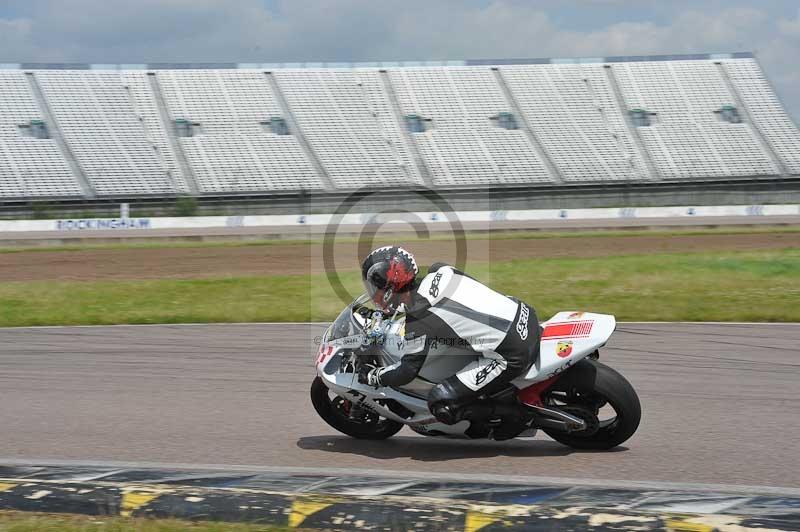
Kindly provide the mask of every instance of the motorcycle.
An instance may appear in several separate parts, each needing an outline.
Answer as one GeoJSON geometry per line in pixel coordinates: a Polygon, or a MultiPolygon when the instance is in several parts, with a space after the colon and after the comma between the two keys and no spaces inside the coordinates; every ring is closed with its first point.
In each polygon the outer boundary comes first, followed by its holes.
{"type": "Polygon", "coordinates": [[[640,401],[632,386],[621,374],[599,361],[599,349],[605,345],[616,328],[615,316],[582,312],[560,312],[543,323],[539,357],[528,371],[499,392],[477,398],[475,403],[486,407],[497,415],[478,426],[475,420],[463,420],[453,425],[442,424],[430,413],[426,398],[431,388],[476,358],[475,351],[447,346],[436,347],[450,350],[443,356],[429,357],[416,379],[405,386],[375,388],[358,381],[361,364],[388,366],[398,361],[403,354],[405,317],[400,311],[390,315],[377,310],[366,295],[362,295],[345,308],[322,336],[315,366],[317,374],[311,386],[311,402],[321,418],[337,431],[355,438],[377,440],[389,438],[406,426],[421,435],[457,438],[491,438],[494,428],[503,423],[519,423],[517,437],[533,437],[539,429],[558,442],[579,449],[604,450],[618,446],[630,438],[638,427],[641,415],[640,401]],[[520,418],[503,414],[521,410],[526,414],[520,418]]]}

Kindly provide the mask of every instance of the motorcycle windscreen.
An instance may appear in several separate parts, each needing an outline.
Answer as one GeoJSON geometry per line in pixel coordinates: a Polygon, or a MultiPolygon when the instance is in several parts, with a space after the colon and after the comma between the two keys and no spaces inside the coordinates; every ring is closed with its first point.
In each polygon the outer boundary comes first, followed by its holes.
{"type": "Polygon", "coordinates": [[[363,335],[364,318],[353,311],[364,306],[368,306],[369,299],[366,295],[362,295],[345,308],[333,322],[326,332],[325,341],[339,340],[345,338],[351,338],[363,335]]]}

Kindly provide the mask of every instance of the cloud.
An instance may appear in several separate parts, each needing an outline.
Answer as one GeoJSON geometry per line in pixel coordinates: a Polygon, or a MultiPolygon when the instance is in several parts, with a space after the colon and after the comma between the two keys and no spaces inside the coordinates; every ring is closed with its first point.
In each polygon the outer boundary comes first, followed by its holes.
{"type": "Polygon", "coordinates": [[[32,21],[20,18],[16,19],[6,19],[0,18],[0,50],[5,50],[6,57],[0,56],[0,62],[6,60],[13,62],[24,53],[29,46],[32,21]]]}
{"type": "Polygon", "coordinates": [[[135,2],[116,0],[42,0],[32,3],[34,7],[27,13],[33,23],[27,39],[9,43],[3,53],[8,56],[18,49],[27,61],[50,61],[55,59],[82,62],[210,61],[227,60],[247,54],[253,43],[263,39],[263,35],[274,36],[275,19],[259,0],[238,0],[232,3],[221,0],[139,0],[135,2]]]}
{"type": "Polygon", "coordinates": [[[794,9],[789,13],[779,8],[792,2],[748,3],[741,0],[694,2],[679,0],[669,2],[612,0],[531,1],[509,0],[163,0],[5,0],[16,15],[0,19],[0,61],[162,62],[223,61],[260,62],[459,59],[470,58],[599,56],[757,50],[769,75],[796,116],[800,116],[800,84],[793,60],[800,54],[800,22],[794,9]]]}

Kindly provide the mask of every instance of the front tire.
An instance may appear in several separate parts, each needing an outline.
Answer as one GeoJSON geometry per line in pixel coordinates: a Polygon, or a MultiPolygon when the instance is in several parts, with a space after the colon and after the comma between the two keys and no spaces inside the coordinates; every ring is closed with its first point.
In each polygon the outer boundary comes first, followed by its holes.
{"type": "Polygon", "coordinates": [[[386,439],[394,435],[403,428],[403,424],[389,419],[381,418],[375,414],[370,412],[360,421],[354,420],[345,412],[349,407],[350,402],[331,392],[318,375],[314,380],[311,387],[311,401],[316,411],[323,420],[337,431],[357,439],[378,440],[386,439]]]}
{"type": "Polygon", "coordinates": [[[582,409],[597,416],[592,421],[596,424],[592,432],[584,435],[579,432],[568,433],[552,429],[543,429],[545,433],[558,442],[574,448],[586,450],[608,450],[621,444],[630,438],[638,428],[641,417],[641,406],[637,394],[629,382],[617,371],[599,362],[590,361],[597,368],[592,390],[583,390],[576,394],[566,394],[553,393],[546,396],[553,406],[562,407],[569,411],[570,407],[577,407],[577,412],[582,409]],[[598,420],[601,407],[607,406],[614,410],[615,417],[604,421],[598,420]]]}

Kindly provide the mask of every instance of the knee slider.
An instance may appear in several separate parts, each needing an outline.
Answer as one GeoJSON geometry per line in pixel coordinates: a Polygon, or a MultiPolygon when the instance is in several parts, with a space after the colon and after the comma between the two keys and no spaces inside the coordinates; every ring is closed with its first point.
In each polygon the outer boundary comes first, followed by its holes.
{"type": "Polygon", "coordinates": [[[434,417],[439,421],[447,425],[454,425],[460,421],[460,413],[452,404],[442,403],[434,404],[429,407],[434,417]]]}
{"type": "Polygon", "coordinates": [[[462,419],[461,415],[463,409],[460,404],[458,393],[447,379],[433,388],[429,393],[428,402],[429,409],[435,418],[444,424],[451,425],[456,424],[462,419]]]}

